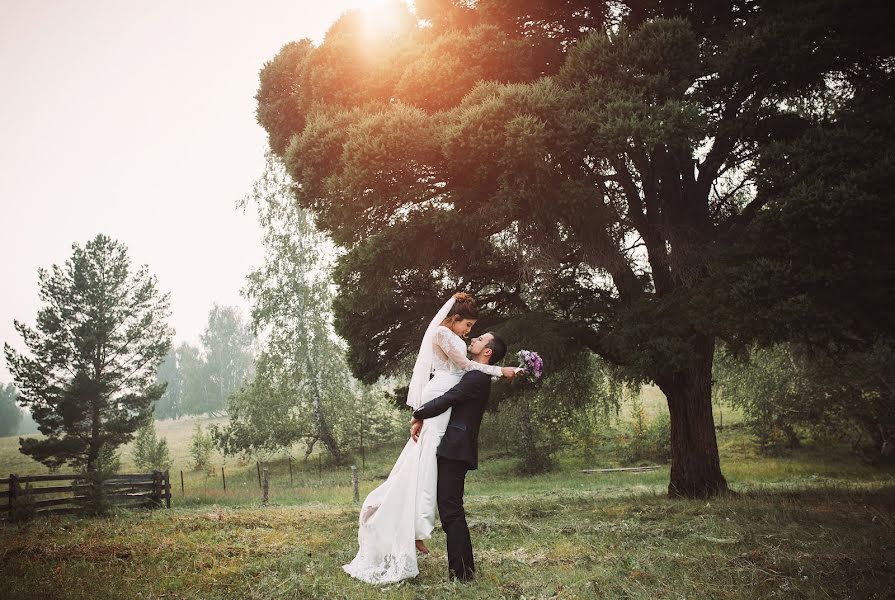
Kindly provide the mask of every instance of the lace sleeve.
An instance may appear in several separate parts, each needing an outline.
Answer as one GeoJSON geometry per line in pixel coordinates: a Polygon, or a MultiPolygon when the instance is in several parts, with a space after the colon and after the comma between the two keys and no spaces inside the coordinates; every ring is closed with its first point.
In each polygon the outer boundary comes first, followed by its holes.
{"type": "Polygon", "coordinates": [[[433,343],[439,347],[453,364],[464,371],[478,370],[494,377],[498,377],[502,376],[502,371],[500,366],[492,365],[488,365],[469,360],[464,352],[462,343],[458,344],[451,338],[456,338],[455,334],[445,327],[439,327],[434,336],[433,343]]]}

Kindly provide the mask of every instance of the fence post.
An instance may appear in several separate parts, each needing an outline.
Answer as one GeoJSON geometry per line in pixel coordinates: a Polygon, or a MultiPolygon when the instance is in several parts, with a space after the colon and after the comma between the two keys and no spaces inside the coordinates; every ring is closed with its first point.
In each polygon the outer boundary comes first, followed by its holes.
{"type": "Polygon", "coordinates": [[[263,469],[262,497],[262,504],[267,504],[269,497],[269,471],[267,465],[263,469]]]}
{"type": "Polygon", "coordinates": [[[19,493],[18,477],[14,474],[10,474],[9,479],[9,494],[8,498],[9,508],[8,517],[10,521],[14,521],[15,509],[15,505],[17,501],[19,493]]]}
{"type": "Polygon", "coordinates": [[[165,493],[166,508],[170,509],[171,493],[170,479],[169,475],[169,471],[167,468],[164,473],[165,493]]]}
{"type": "Polygon", "coordinates": [[[353,491],[353,501],[358,503],[359,499],[358,478],[356,465],[351,465],[351,472],[353,491]]]}
{"type": "Polygon", "coordinates": [[[224,467],[223,465],[221,468],[222,473],[223,489],[226,493],[226,481],[224,467]]]}
{"type": "Polygon", "coordinates": [[[162,495],[162,485],[161,472],[156,470],[157,471],[153,471],[153,488],[151,497],[157,507],[161,505],[162,495]]]}
{"type": "Polygon", "coordinates": [[[260,462],[256,461],[256,464],[258,476],[259,490],[262,486],[261,475],[261,471],[260,462]]]}
{"type": "Polygon", "coordinates": [[[180,475],[182,491],[182,496],[185,496],[184,479],[182,470],[180,470],[180,475]]]}

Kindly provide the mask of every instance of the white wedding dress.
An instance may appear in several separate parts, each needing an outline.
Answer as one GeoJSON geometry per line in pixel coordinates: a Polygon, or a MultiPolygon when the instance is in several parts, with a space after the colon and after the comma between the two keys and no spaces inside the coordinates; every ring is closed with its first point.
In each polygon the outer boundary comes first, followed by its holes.
{"type": "MultiPolygon", "coordinates": [[[[436,450],[446,429],[451,413],[450,409],[439,416],[425,420],[418,441],[408,440],[387,479],[367,496],[360,511],[358,536],[359,548],[356,558],[342,568],[351,576],[369,583],[380,584],[392,583],[418,575],[415,539],[429,539],[435,524],[437,477],[437,463],[436,450]]],[[[493,376],[501,376],[501,368],[470,361],[467,357],[467,348],[463,340],[446,327],[438,325],[425,337],[431,339],[433,377],[422,387],[418,403],[412,405],[414,409],[441,395],[456,385],[466,371],[476,369],[493,376]]]]}

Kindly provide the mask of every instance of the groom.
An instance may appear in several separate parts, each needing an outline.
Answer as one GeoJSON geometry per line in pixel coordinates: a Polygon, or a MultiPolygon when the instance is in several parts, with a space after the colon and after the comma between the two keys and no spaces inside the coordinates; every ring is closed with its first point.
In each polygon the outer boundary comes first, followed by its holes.
{"type": "MultiPolygon", "coordinates": [[[[473,578],[475,569],[471,542],[463,504],[464,486],[466,473],[477,468],[479,426],[490,394],[491,377],[480,371],[472,370],[464,374],[459,383],[441,396],[423,405],[414,412],[411,424],[411,436],[417,440],[424,419],[435,417],[453,408],[445,433],[437,450],[438,470],[437,503],[443,530],[446,534],[450,578],[468,582],[473,578]]],[[[485,364],[496,364],[506,355],[506,345],[496,334],[489,332],[472,340],[469,349],[472,360],[485,364]]]]}

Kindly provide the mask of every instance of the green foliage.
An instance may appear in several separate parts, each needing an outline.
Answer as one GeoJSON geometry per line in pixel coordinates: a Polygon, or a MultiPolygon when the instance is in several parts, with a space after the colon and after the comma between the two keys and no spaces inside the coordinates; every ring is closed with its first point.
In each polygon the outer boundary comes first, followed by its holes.
{"type": "Polygon", "coordinates": [[[194,433],[190,440],[189,452],[192,460],[192,468],[197,471],[204,471],[209,472],[213,470],[213,466],[211,463],[211,456],[215,446],[214,440],[211,435],[203,430],[201,425],[197,424],[195,428],[194,433]]]}
{"type": "Polygon", "coordinates": [[[177,419],[183,415],[183,376],[177,364],[177,350],[171,348],[158,368],[156,376],[158,383],[165,384],[165,392],[154,405],[154,414],[156,419],[172,418],[177,419]]]}
{"type": "Polygon", "coordinates": [[[210,388],[205,361],[202,356],[200,349],[186,342],[182,342],[176,349],[175,358],[176,363],[181,395],[180,401],[183,414],[202,414],[206,408],[212,405],[210,388]]]}
{"type": "Polygon", "coordinates": [[[37,515],[36,498],[32,491],[33,485],[28,481],[24,486],[19,488],[19,493],[16,499],[11,502],[8,517],[11,522],[18,523],[26,522],[31,520],[37,515]]]}
{"type": "Polygon", "coordinates": [[[806,395],[807,375],[798,366],[790,349],[784,345],[765,350],[755,350],[747,361],[737,361],[735,357],[725,352],[719,353],[715,375],[720,397],[731,405],[742,409],[760,451],[766,454],[779,454],[798,445],[800,441],[793,426],[804,420],[811,398],[806,395]]]}
{"type": "Polygon", "coordinates": [[[172,333],[167,324],[169,313],[169,294],[159,294],[156,280],[144,266],[133,272],[125,245],[99,234],[83,247],[73,244],[73,253],[62,268],[55,265],[49,270],[39,269],[39,285],[42,305],[38,312],[35,329],[17,321],[15,325],[28,351],[22,354],[6,344],[5,354],[23,405],[29,406],[45,437],[20,439],[21,451],[52,468],[65,464],[94,471],[101,452],[109,451],[131,440],[134,432],[151,416],[152,404],[164,393],[164,385],[155,382],[155,368],[168,351],[172,333]]]}
{"type": "Polygon", "coordinates": [[[18,434],[22,435],[38,433],[38,424],[34,420],[29,410],[29,412],[24,413],[22,421],[19,428],[18,434]]]}
{"type": "MultiPolygon", "coordinates": [[[[698,306],[728,340],[740,347],[756,342],[768,347],[784,340],[821,347],[833,345],[843,351],[868,352],[878,341],[895,337],[895,321],[888,307],[893,291],[892,263],[893,246],[889,233],[895,225],[895,215],[887,196],[895,177],[895,164],[891,156],[893,130],[889,125],[895,116],[892,105],[879,106],[876,100],[855,97],[832,123],[826,123],[794,139],[779,140],[769,147],[757,169],[759,190],[768,194],[768,204],[759,214],[738,245],[722,252],[713,268],[715,276],[706,286],[707,293],[698,306]]],[[[830,85],[850,87],[838,81],[830,85]]]]}
{"type": "Polygon", "coordinates": [[[820,349],[798,345],[780,345],[769,348],[752,348],[747,355],[737,355],[727,351],[721,352],[716,367],[717,394],[722,401],[741,409],[761,451],[769,454],[780,453],[798,446],[800,442],[799,428],[808,431],[818,438],[849,441],[855,448],[877,456],[881,445],[880,426],[895,422],[895,399],[891,392],[895,383],[895,355],[890,344],[880,342],[868,351],[820,349]]]}
{"type": "Polygon", "coordinates": [[[215,305],[209,312],[206,327],[201,337],[201,347],[196,347],[186,342],[171,350],[159,366],[157,373],[158,382],[167,384],[166,392],[155,405],[155,418],[179,418],[184,415],[199,415],[220,416],[226,412],[228,398],[251,376],[254,358],[254,337],[250,327],[237,307],[215,305]]]}
{"type": "Polygon", "coordinates": [[[648,418],[638,395],[633,395],[631,399],[632,407],[632,421],[626,424],[620,445],[621,460],[626,464],[637,464],[645,462],[654,463],[664,463],[671,459],[670,420],[668,413],[664,411],[652,419],[648,418]]]}
{"type": "Polygon", "coordinates": [[[228,397],[250,377],[254,359],[253,352],[254,337],[249,325],[236,307],[219,306],[215,304],[209,313],[207,326],[201,338],[205,356],[204,364],[209,392],[206,405],[189,406],[191,414],[207,413],[214,416],[223,413],[226,409],[228,397]]]}
{"type": "Polygon", "coordinates": [[[146,471],[164,471],[169,469],[172,463],[166,438],[157,437],[154,419],[138,430],[134,443],[132,454],[134,462],[139,469],[146,471]]]}
{"type": "Polygon", "coordinates": [[[582,458],[586,462],[591,463],[600,453],[601,448],[611,437],[610,417],[612,412],[602,405],[593,403],[576,411],[565,425],[570,448],[574,449],[582,458]]]}
{"type": "MultiPolygon", "coordinates": [[[[483,444],[504,449],[518,459],[517,471],[524,474],[542,473],[554,467],[554,454],[568,445],[570,434],[574,443],[584,447],[586,453],[593,450],[592,444],[599,439],[598,426],[607,423],[610,411],[617,410],[621,399],[622,387],[615,372],[590,353],[581,352],[565,356],[565,369],[545,376],[540,382],[519,382],[512,385],[510,390],[498,390],[490,407],[498,409],[498,413],[482,430],[483,444]],[[589,415],[590,422],[583,421],[583,415],[589,415]]],[[[553,362],[548,346],[542,357],[545,362],[545,370],[549,373],[553,362]]],[[[505,363],[514,364],[514,360],[506,358],[505,363]]]]}
{"type": "Polygon", "coordinates": [[[86,469],[81,472],[82,478],[75,481],[73,485],[83,486],[74,490],[75,496],[81,499],[77,501],[83,507],[83,514],[94,516],[101,516],[107,514],[113,506],[107,495],[105,483],[115,475],[120,469],[120,458],[113,448],[106,446],[100,452],[93,469],[86,469]]]}
{"type": "Polygon", "coordinates": [[[211,432],[224,453],[274,451],[303,441],[310,452],[318,441],[324,445],[337,465],[344,461],[347,452],[358,448],[361,429],[375,439],[390,439],[394,429],[395,413],[386,407],[382,391],[366,389],[352,377],[345,361],[344,343],[334,334],[331,322],[332,286],[329,276],[332,246],[315,227],[310,213],[296,207],[291,200],[288,179],[277,159],[270,157],[264,175],[256,185],[251,201],[256,205],[260,222],[264,230],[265,264],[249,275],[245,293],[252,303],[252,324],[255,330],[267,333],[251,380],[231,397],[229,405],[230,423],[211,432]]]}
{"type": "Polygon", "coordinates": [[[507,449],[518,459],[517,470],[522,474],[533,474],[547,471],[554,467],[553,454],[563,446],[563,440],[560,417],[556,416],[558,403],[552,402],[548,396],[531,391],[517,393],[511,402],[503,403],[500,412],[500,420],[496,423],[501,429],[502,437],[507,449]]]}
{"type": "Polygon", "coordinates": [[[344,447],[354,454],[356,460],[361,451],[368,452],[372,448],[387,447],[396,443],[407,442],[409,417],[406,410],[396,409],[391,394],[394,382],[387,380],[378,384],[370,385],[358,385],[358,391],[353,397],[356,405],[345,408],[352,417],[346,421],[344,428],[344,447]]]}
{"type": "Polygon", "coordinates": [[[14,435],[18,432],[23,416],[16,402],[17,392],[14,384],[0,384],[0,437],[14,435]]]}

